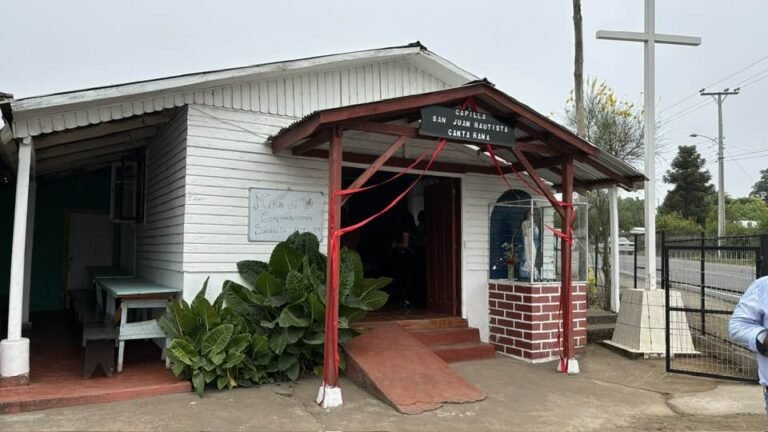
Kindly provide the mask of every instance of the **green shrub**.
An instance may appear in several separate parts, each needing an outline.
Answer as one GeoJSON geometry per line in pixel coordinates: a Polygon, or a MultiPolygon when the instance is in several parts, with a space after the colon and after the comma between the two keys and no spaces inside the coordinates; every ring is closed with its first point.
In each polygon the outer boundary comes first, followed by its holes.
{"type": "MultiPolygon", "coordinates": [[[[183,299],[171,302],[168,310],[158,321],[172,342],[167,351],[175,376],[191,379],[196,392],[201,395],[206,385],[215,383],[219,389],[297,379],[301,375],[308,373],[322,374],[326,285],[326,257],[320,252],[318,239],[311,233],[295,233],[275,247],[268,263],[256,261],[242,261],[237,264],[239,273],[248,286],[226,280],[219,295],[212,305],[205,297],[207,283],[189,306],[183,299]]],[[[357,335],[349,324],[363,318],[367,312],[379,309],[387,302],[388,295],[381,290],[391,282],[389,278],[364,279],[362,261],[356,252],[344,248],[341,252],[340,273],[339,344],[357,335]]]]}

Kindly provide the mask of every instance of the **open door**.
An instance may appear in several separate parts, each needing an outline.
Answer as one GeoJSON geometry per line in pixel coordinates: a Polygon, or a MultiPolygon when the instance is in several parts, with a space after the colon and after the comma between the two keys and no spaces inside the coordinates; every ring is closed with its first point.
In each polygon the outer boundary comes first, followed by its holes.
{"type": "Polygon", "coordinates": [[[460,179],[441,179],[441,181],[425,188],[425,221],[426,225],[427,307],[430,311],[459,316],[461,312],[461,225],[460,179]]]}
{"type": "Polygon", "coordinates": [[[87,270],[87,266],[111,266],[113,254],[113,226],[108,213],[85,212],[71,212],[68,216],[68,240],[66,270],[66,291],[90,289],[91,286],[87,270]]]}

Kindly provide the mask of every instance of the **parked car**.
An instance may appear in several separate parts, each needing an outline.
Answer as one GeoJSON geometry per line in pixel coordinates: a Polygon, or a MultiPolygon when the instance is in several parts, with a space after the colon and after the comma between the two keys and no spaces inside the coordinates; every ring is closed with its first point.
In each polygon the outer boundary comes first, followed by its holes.
{"type": "Polygon", "coordinates": [[[627,237],[619,237],[618,244],[619,254],[630,254],[630,255],[634,253],[634,246],[635,248],[634,242],[630,241],[627,237]]]}

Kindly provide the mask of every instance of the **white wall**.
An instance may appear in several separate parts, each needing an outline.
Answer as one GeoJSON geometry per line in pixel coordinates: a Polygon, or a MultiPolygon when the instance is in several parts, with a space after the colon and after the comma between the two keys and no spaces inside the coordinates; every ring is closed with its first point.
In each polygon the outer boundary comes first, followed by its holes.
{"type": "MultiPolygon", "coordinates": [[[[193,297],[207,276],[211,276],[209,294],[212,298],[218,293],[222,282],[227,279],[239,280],[236,263],[243,260],[258,260],[267,261],[276,242],[249,242],[248,237],[248,189],[255,187],[327,193],[328,185],[327,161],[323,160],[272,155],[271,147],[265,144],[267,138],[292,122],[290,118],[242,111],[191,105],[189,111],[187,146],[187,167],[183,254],[185,278],[185,298],[193,297]]],[[[327,202],[322,213],[327,220],[327,202]]],[[[324,238],[321,248],[326,248],[324,238]]]]}
{"type": "Polygon", "coordinates": [[[136,236],[136,273],[142,277],[160,284],[179,288],[183,286],[182,250],[184,226],[187,124],[187,109],[182,107],[153,139],[146,151],[145,219],[143,223],[138,224],[136,236]]]}

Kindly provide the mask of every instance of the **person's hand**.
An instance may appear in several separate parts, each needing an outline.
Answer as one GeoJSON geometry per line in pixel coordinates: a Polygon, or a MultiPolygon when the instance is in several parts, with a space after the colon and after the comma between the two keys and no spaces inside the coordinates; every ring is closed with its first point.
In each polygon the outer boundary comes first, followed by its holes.
{"type": "Polygon", "coordinates": [[[758,334],[756,338],[756,347],[759,353],[765,356],[768,356],[768,350],[765,344],[765,341],[768,336],[768,329],[762,329],[758,334]]]}

